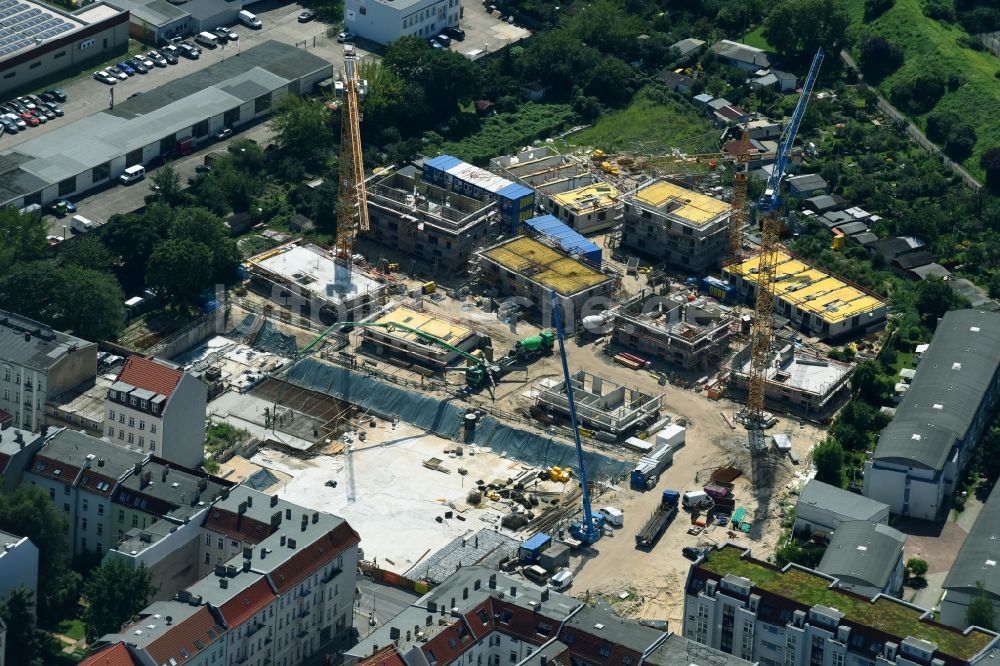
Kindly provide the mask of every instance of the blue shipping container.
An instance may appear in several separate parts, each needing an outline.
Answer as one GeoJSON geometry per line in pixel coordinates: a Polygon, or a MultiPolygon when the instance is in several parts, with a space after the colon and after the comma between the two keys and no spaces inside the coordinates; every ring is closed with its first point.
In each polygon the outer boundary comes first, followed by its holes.
{"type": "Polygon", "coordinates": [[[701,284],[702,290],[711,296],[723,302],[727,302],[731,297],[733,293],[733,287],[721,279],[709,276],[702,279],[701,284]]]}
{"type": "Polygon", "coordinates": [[[597,268],[601,268],[602,260],[602,252],[601,248],[552,215],[542,215],[523,222],[530,235],[543,235],[555,239],[566,252],[580,256],[583,260],[597,268]]]}
{"type": "Polygon", "coordinates": [[[552,537],[543,533],[537,533],[523,543],[519,549],[519,557],[522,562],[532,563],[537,559],[538,555],[551,545],[552,541],[552,537]]]}

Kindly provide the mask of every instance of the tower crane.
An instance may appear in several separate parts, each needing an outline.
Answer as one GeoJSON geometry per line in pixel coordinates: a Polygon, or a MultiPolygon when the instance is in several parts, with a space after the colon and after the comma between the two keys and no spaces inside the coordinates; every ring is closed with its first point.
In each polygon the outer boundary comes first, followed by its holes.
{"type": "MultiPolygon", "coordinates": [[[[369,222],[360,130],[360,97],[367,92],[367,82],[359,78],[358,68],[359,60],[353,45],[344,45],[345,75],[342,92],[343,99],[341,125],[341,137],[339,167],[339,184],[337,206],[337,230],[335,252],[340,261],[335,263],[340,274],[334,279],[336,283],[350,282],[350,275],[354,243],[357,233],[369,231],[369,222]]],[[[336,92],[341,93],[339,85],[336,92]]]]}
{"type": "Polygon", "coordinates": [[[574,394],[565,350],[566,344],[561,319],[558,295],[556,291],[552,289],[551,296],[553,311],[553,323],[558,338],[561,362],[567,395],[571,423],[578,459],[579,471],[582,488],[583,519],[580,523],[572,524],[570,531],[572,536],[588,546],[594,543],[601,537],[604,521],[603,514],[594,514],[592,510],[584,460],[584,456],[575,406],[574,394]]]}
{"type": "Polygon", "coordinates": [[[804,115],[824,57],[821,47],[815,55],[791,120],[781,136],[775,164],[762,196],[757,203],[757,210],[762,216],[761,240],[758,266],[754,316],[751,331],[751,357],[748,388],[748,398],[743,420],[748,430],[754,488],[761,490],[769,486],[771,481],[766,458],[764,406],[770,349],[773,338],[773,290],[777,265],[780,230],[780,184],[802,119],[804,115]]]}

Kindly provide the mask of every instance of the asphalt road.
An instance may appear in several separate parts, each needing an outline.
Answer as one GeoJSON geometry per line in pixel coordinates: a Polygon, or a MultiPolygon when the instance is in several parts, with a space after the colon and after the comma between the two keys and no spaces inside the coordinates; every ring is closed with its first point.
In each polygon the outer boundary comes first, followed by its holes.
{"type": "Polygon", "coordinates": [[[359,636],[363,636],[392,618],[420,597],[416,594],[400,588],[377,583],[367,578],[362,578],[359,583],[360,596],[356,596],[354,615],[354,626],[358,632],[359,636]],[[374,611],[375,626],[369,623],[374,611]]]}

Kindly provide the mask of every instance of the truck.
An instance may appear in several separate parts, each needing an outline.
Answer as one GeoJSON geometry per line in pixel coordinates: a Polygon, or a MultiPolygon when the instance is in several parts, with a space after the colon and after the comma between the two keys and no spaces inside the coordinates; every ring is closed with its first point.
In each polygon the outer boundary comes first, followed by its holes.
{"type": "Polygon", "coordinates": [[[642,457],[630,474],[630,483],[633,488],[640,489],[651,489],[655,486],[661,472],[672,462],[673,448],[670,444],[663,444],[647,455],[642,457]]]}
{"type": "Polygon", "coordinates": [[[90,231],[97,227],[91,220],[79,215],[74,215],[71,220],[71,228],[75,233],[82,234],[90,231]]]}
{"type": "Polygon", "coordinates": [[[704,507],[710,503],[710,498],[708,494],[703,491],[688,491],[683,494],[682,501],[684,508],[695,510],[704,507]]]}
{"type": "Polygon", "coordinates": [[[624,515],[623,511],[615,507],[608,506],[600,509],[600,511],[605,517],[605,522],[615,527],[622,527],[624,523],[624,515]]]}
{"type": "Polygon", "coordinates": [[[662,492],[661,501],[640,531],[636,535],[636,546],[640,548],[651,548],[657,541],[677,512],[680,495],[676,490],[666,489],[662,492]]]}

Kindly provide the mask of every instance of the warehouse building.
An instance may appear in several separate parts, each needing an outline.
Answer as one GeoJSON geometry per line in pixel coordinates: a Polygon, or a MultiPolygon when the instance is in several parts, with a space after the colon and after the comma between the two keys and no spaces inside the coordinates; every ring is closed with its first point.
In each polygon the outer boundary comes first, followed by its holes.
{"type": "Polygon", "coordinates": [[[197,34],[199,32],[237,23],[238,12],[246,5],[251,4],[250,0],[235,2],[231,0],[187,0],[183,2],[171,2],[167,0],[108,0],[115,6],[129,13],[129,30],[133,37],[149,44],[163,44],[174,38],[197,34]]]}
{"type": "MultiPolygon", "coordinates": [[[[793,343],[788,342],[772,352],[772,358],[766,370],[765,398],[769,407],[818,418],[829,417],[849,396],[852,365],[801,351],[796,351],[793,343]]],[[[751,348],[748,344],[730,360],[730,388],[745,395],[748,389],[751,360],[751,348]]]]}
{"type": "Polygon", "coordinates": [[[360,38],[384,45],[406,36],[429,38],[437,36],[445,27],[458,26],[463,10],[460,0],[346,0],[344,8],[345,29],[358,35],[360,38]]]}
{"type": "Polygon", "coordinates": [[[998,558],[997,539],[1000,534],[1000,484],[995,486],[972,527],[948,573],[943,585],[944,595],[940,602],[941,622],[956,627],[964,626],[966,613],[970,604],[979,594],[979,584],[992,605],[995,616],[1000,618],[1000,572],[997,565],[998,558]]]}
{"type": "Polygon", "coordinates": [[[622,245],[646,256],[678,266],[694,272],[703,272],[716,264],[728,250],[728,227],[731,210],[729,204],[663,180],[651,180],[624,196],[624,218],[622,245]]]}
{"type": "Polygon", "coordinates": [[[1000,314],[971,310],[948,311],[941,321],[891,422],[882,432],[871,460],[865,464],[864,495],[889,505],[894,513],[933,521],[951,506],[949,498],[989,423],[997,403],[1000,375],[1000,314]]]}
{"type": "Polygon", "coordinates": [[[913,666],[920,663],[938,666],[967,666],[991,663],[1000,643],[996,632],[975,628],[959,629],[936,622],[931,611],[883,594],[870,599],[841,587],[838,578],[793,564],[781,568],[753,557],[748,549],[731,544],[708,552],[690,568],[685,588],[684,637],[759,664],[794,666],[873,666],[913,666]]]}
{"type": "Polygon", "coordinates": [[[149,164],[153,159],[176,151],[183,154],[213,141],[216,133],[227,127],[234,129],[269,114],[273,103],[288,93],[310,93],[318,82],[333,76],[331,63],[302,49],[272,40],[242,52],[239,58],[229,58],[116,105],[112,108],[61,126],[0,153],[0,205],[10,204],[20,209],[32,204],[47,204],[59,198],[70,197],[113,182],[129,166],[149,164]]]}
{"type": "Polygon", "coordinates": [[[662,295],[646,289],[624,303],[614,313],[613,338],[616,343],[647,356],[657,357],[686,371],[707,371],[717,366],[728,349],[731,335],[732,318],[728,309],[705,297],[689,301],[686,293],[662,295]]]}
{"type": "Polygon", "coordinates": [[[880,594],[899,597],[904,581],[904,549],[907,535],[887,525],[866,521],[849,521],[841,524],[832,536],[825,552],[816,570],[837,578],[839,588],[870,598],[880,594]]]}
{"type": "Polygon", "coordinates": [[[518,298],[521,306],[536,314],[540,314],[545,328],[552,326],[552,291],[556,293],[565,330],[572,333],[577,321],[594,310],[610,305],[610,298],[616,287],[616,279],[533,238],[520,236],[500,242],[477,253],[479,267],[472,270],[486,288],[494,288],[502,295],[518,298]]]}
{"type": "Polygon", "coordinates": [[[817,480],[812,478],[803,488],[796,503],[796,510],[793,534],[811,537],[827,538],[844,523],[855,521],[862,521],[888,525],[889,509],[888,505],[817,480]]]}
{"type": "Polygon", "coordinates": [[[452,192],[483,201],[498,201],[502,229],[509,233],[515,233],[521,223],[533,216],[535,196],[531,189],[464,162],[452,156],[443,155],[425,161],[423,165],[423,179],[427,182],[452,192]]]}
{"type": "Polygon", "coordinates": [[[364,328],[362,332],[362,344],[378,355],[390,354],[438,371],[462,363],[462,357],[458,352],[424,340],[419,333],[435,337],[460,350],[470,352],[477,348],[482,338],[479,334],[458,323],[400,306],[373,322],[388,327],[364,328]],[[392,328],[393,324],[420,331],[418,333],[402,328],[392,328]]]}
{"type": "Polygon", "coordinates": [[[327,325],[340,321],[360,321],[381,307],[385,297],[385,286],[357,266],[347,267],[327,251],[315,245],[294,241],[246,259],[248,273],[254,289],[302,316],[327,325]]]}
{"type": "MultiPolygon", "coordinates": [[[[806,263],[780,247],[777,253],[775,281],[773,287],[775,303],[773,314],[788,318],[792,328],[823,339],[834,340],[863,335],[881,327],[886,319],[887,307],[884,301],[862,288],[846,282],[806,263]]],[[[741,297],[751,303],[755,297],[760,258],[758,254],[744,260],[726,265],[722,274],[741,297]]]]}
{"type": "Polygon", "coordinates": [[[453,275],[465,273],[474,250],[487,244],[499,231],[498,203],[470,197],[421,181],[417,170],[410,165],[368,186],[368,206],[372,239],[411,256],[418,257],[431,264],[434,272],[443,271],[453,275]]]}
{"type": "Polygon", "coordinates": [[[51,80],[63,73],[75,72],[92,64],[100,63],[127,51],[129,15],[103,2],[94,3],[72,13],[57,8],[53,5],[36,3],[29,0],[0,0],[0,96],[7,97],[16,91],[25,92],[37,87],[42,81],[51,80]]]}

